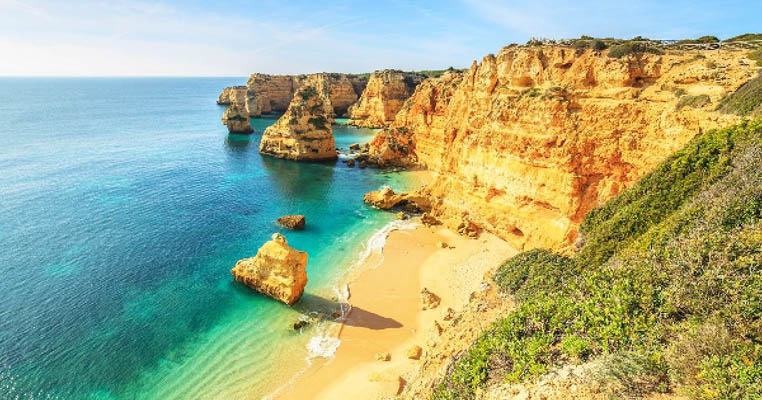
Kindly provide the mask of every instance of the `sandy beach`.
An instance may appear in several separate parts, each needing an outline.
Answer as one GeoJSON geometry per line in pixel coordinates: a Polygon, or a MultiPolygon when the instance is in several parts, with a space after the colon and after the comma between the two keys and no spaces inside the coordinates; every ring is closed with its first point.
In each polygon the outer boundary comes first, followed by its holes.
{"type": "Polygon", "coordinates": [[[479,239],[464,238],[443,227],[426,227],[422,225],[414,229],[393,231],[389,236],[381,254],[376,254],[367,259],[349,285],[352,309],[339,334],[341,344],[333,358],[324,363],[317,363],[298,378],[289,388],[278,394],[277,399],[322,399],[355,398],[372,399],[395,395],[405,383],[401,376],[415,368],[419,362],[408,358],[405,353],[413,346],[425,347],[427,328],[433,326],[435,319],[441,319],[449,307],[457,311],[467,304],[471,293],[479,289],[486,273],[517,252],[509,245],[491,234],[483,233],[479,239]],[[441,304],[433,309],[422,311],[421,291],[424,287],[441,298],[441,304]],[[381,361],[375,357],[380,353],[390,353],[391,361],[381,361]],[[447,248],[439,247],[442,242],[448,244],[447,248]]]}

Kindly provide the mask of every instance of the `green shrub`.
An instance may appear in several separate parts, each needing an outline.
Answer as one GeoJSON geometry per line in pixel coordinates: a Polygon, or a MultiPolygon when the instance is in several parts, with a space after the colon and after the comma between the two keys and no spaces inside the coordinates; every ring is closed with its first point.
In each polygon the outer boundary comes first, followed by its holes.
{"type": "Polygon", "coordinates": [[[729,42],[738,41],[743,41],[762,40],[762,33],[747,33],[745,34],[739,35],[728,39],[725,41],[729,42]]]}
{"type": "Polygon", "coordinates": [[[750,52],[747,56],[750,60],[755,61],[758,66],[762,67],[762,48],[754,51],[750,52]]]}
{"type": "Polygon", "coordinates": [[[712,130],[696,138],[630,189],[588,214],[581,228],[586,241],[574,259],[543,250],[533,250],[519,254],[499,268],[494,278],[500,290],[513,294],[519,302],[517,309],[495,323],[463,354],[454,360],[435,392],[436,399],[474,399],[476,390],[492,383],[528,381],[562,364],[597,358],[602,361],[601,388],[613,397],[642,397],[651,392],[682,391],[694,398],[753,399],[762,395],[762,272],[762,118],[719,130],[712,130]]]}
{"type": "Polygon", "coordinates": [[[738,90],[725,96],[718,104],[717,110],[724,113],[735,114],[741,116],[749,116],[753,117],[762,116],[762,75],[759,76],[742,85],[738,90]]]}
{"type": "Polygon", "coordinates": [[[321,116],[316,116],[318,117],[312,117],[308,119],[308,123],[312,125],[315,129],[320,130],[324,130],[328,129],[329,123],[329,122],[325,117],[321,116]]]}
{"type": "Polygon", "coordinates": [[[307,101],[308,100],[314,96],[318,95],[317,91],[314,87],[310,86],[305,86],[299,91],[299,95],[301,96],[303,100],[307,101]]]}
{"type": "Polygon", "coordinates": [[[685,96],[681,97],[676,106],[676,110],[679,110],[685,107],[697,108],[701,108],[706,106],[710,104],[711,100],[708,95],[702,94],[703,95],[691,96],[685,96]]]}
{"type": "Polygon", "coordinates": [[[621,58],[627,55],[634,54],[648,53],[655,54],[663,54],[663,51],[651,45],[645,43],[632,41],[618,45],[612,46],[608,52],[608,56],[612,58],[621,58]]]}
{"type": "Polygon", "coordinates": [[[698,44],[713,43],[717,43],[721,40],[718,37],[714,36],[703,36],[696,39],[686,39],[678,41],[677,44],[698,44]]]}

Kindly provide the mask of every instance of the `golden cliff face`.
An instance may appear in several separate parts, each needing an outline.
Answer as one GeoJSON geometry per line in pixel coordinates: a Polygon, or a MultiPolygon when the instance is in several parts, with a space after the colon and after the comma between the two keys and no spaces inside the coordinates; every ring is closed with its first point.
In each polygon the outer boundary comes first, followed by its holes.
{"type": "Polygon", "coordinates": [[[251,117],[257,117],[264,113],[275,111],[283,112],[287,109],[296,91],[307,84],[317,87],[326,88],[333,115],[345,115],[350,105],[356,102],[367,81],[365,78],[344,74],[321,73],[306,75],[282,75],[252,74],[247,82],[246,99],[246,106],[251,117]]]}
{"type": "Polygon", "coordinates": [[[587,212],[631,185],[702,130],[734,123],[735,117],[712,112],[719,99],[755,75],[757,69],[742,60],[743,53],[692,52],[630,55],[620,59],[608,58],[605,53],[561,47],[544,46],[528,48],[505,48],[496,56],[490,55],[472,66],[461,78],[454,75],[426,81],[404,106],[389,129],[383,130],[371,144],[371,154],[391,165],[397,162],[414,162],[437,172],[435,180],[425,191],[432,197],[433,214],[450,225],[470,221],[524,249],[539,247],[562,249],[570,246],[577,234],[577,227],[587,212]]]}
{"type": "Polygon", "coordinates": [[[358,102],[349,109],[350,124],[360,126],[375,128],[379,128],[387,126],[392,122],[404,103],[413,93],[417,85],[422,82],[425,76],[417,74],[391,70],[373,71],[358,102]]]}
{"type": "Polygon", "coordinates": [[[224,89],[218,101],[218,104],[227,104],[229,105],[223,114],[222,119],[222,124],[228,128],[229,133],[252,133],[253,129],[250,124],[250,118],[246,109],[246,87],[232,87],[224,89]]]}
{"type": "Polygon", "coordinates": [[[335,147],[335,141],[332,133],[330,116],[331,112],[327,89],[308,85],[302,87],[293,98],[285,114],[274,124],[267,128],[263,134],[259,149],[260,153],[276,157],[300,161],[310,161],[333,160],[337,159],[337,153],[335,147]]]}

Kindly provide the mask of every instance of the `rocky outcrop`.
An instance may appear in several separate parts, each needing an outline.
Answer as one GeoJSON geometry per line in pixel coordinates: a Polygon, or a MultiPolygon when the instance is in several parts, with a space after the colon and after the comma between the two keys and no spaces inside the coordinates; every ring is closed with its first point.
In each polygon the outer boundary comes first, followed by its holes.
{"type": "Polygon", "coordinates": [[[329,106],[329,101],[326,94],[327,89],[323,87],[319,90],[312,86],[303,86],[293,98],[286,112],[277,122],[266,129],[262,137],[259,149],[260,153],[280,158],[301,161],[315,161],[334,160],[338,157],[332,132],[329,106]]]}
{"type": "Polygon", "coordinates": [[[669,52],[665,54],[632,54],[619,59],[607,57],[605,52],[556,46],[506,47],[496,55],[489,55],[462,74],[450,74],[423,82],[398,113],[394,122],[371,142],[370,155],[378,165],[417,164],[435,172],[435,180],[426,188],[431,198],[434,216],[455,229],[466,221],[465,234],[485,229],[523,249],[538,247],[569,249],[585,214],[629,186],[703,130],[733,124],[735,117],[712,112],[719,99],[756,75],[757,69],[742,60],[744,52],[669,52]],[[677,107],[681,97],[706,95],[710,100],[695,107],[677,107]]]}
{"type": "Polygon", "coordinates": [[[296,302],[301,296],[307,283],[307,277],[306,268],[308,256],[306,252],[299,251],[289,246],[286,239],[283,235],[277,233],[272,235],[272,240],[265,243],[258,251],[255,257],[239,260],[231,271],[234,279],[257,291],[290,305],[296,302]]]}
{"type": "Polygon", "coordinates": [[[277,112],[284,112],[288,107],[297,91],[305,85],[310,85],[316,88],[325,89],[327,96],[325,100],[331,109],[331,115],[340,116],[345,115],[350,105],[356,102],[367,82],[367,78],[356,75],[324,73],[305,75],[271,75],[258,73],[251,75],[247,83],[246,96],[246,106],[250,116],[257,117],[264,113],[277,112]]]}
{"type": "Polygon", "coordinates": [[[232,86],[224,88],[219,97],[217,101],[217,105],[230,105],[233,100],[237,98],[245,99],[246,95],[247,87],[245,86],[232,86]]]}
{"type": "Polygon", "coordinates": [[[304,230],[306,223],[306,219],[304,215],[287,215],[277,219],[277,223],[282,226],[289,229],[300,230],[304,230]]]}
{"type": "Polygon", "coordinates": [[[415,192],[410,193],[406,192],[396,193],[389,187],[385,187],[380,190],[366,193],[363,198],[364,202],[382,210],[388,210],[398,206],[402,206],[415,212],[428,211],[431,207],[428,197],[415,192]]]}
{"type": "Polygon", "coordinates": [[[425,78],[424,74],[408,73],[396,70],[383,70],[372,73],[359,101],[350,108],[350,124],[364,127],[379,128],[387,126],[393,121],[406,99],[412,95],[416,88],[425,78]]]}
{"type": "Polygon", "coordinates": [[[241,133],[248,134],[254,132],[250,124],[250,118],[245,106],[246,96],[246,92],[239,87],[232,87],[226,88],[220,96],[220,100],[218,100],[218,105],[222,101],[229,105],[223,114],[222,119],[222,124],[228,128],[229,133],[241,133]]]}

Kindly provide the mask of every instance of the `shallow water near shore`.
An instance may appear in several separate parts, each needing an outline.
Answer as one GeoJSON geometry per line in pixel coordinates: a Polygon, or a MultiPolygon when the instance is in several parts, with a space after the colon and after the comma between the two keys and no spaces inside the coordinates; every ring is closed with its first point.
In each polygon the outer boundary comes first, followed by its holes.
{"type": "MultiPolygon", "coordinates": [[[[260,156],[257,150],[262,131],[275,120],[275,115],[253,120],[254,135],[228,135],[219,121],[224,109],[214,103],[222,87],[239,83],[245,78],[49,79],[0,78],[0,341],[0,392],[12,398],[233,398],[262,396],[283,385],[305,364],[308,344],[315,331],[296,332],[289,327],[301,314],[329,300],[371,236],[395,218],[361,203],[362,194],[385,185],[405,189],[417,184],[409,174],[346,167],[343,163],[297,163],[260,156]],[[309,282],[304,299],[291,309],[233,282],[229,271],[238,259],[251,256],[273,232],[283,232],[292,246],[309,252],[309,282]],[[273,223],[278,216],[299,212],[307,216],[307,230],[300,232],[284,231],[273,223]]],[[[338,147],[371,140],[374,130],[334,126],[338,147]]]]}

